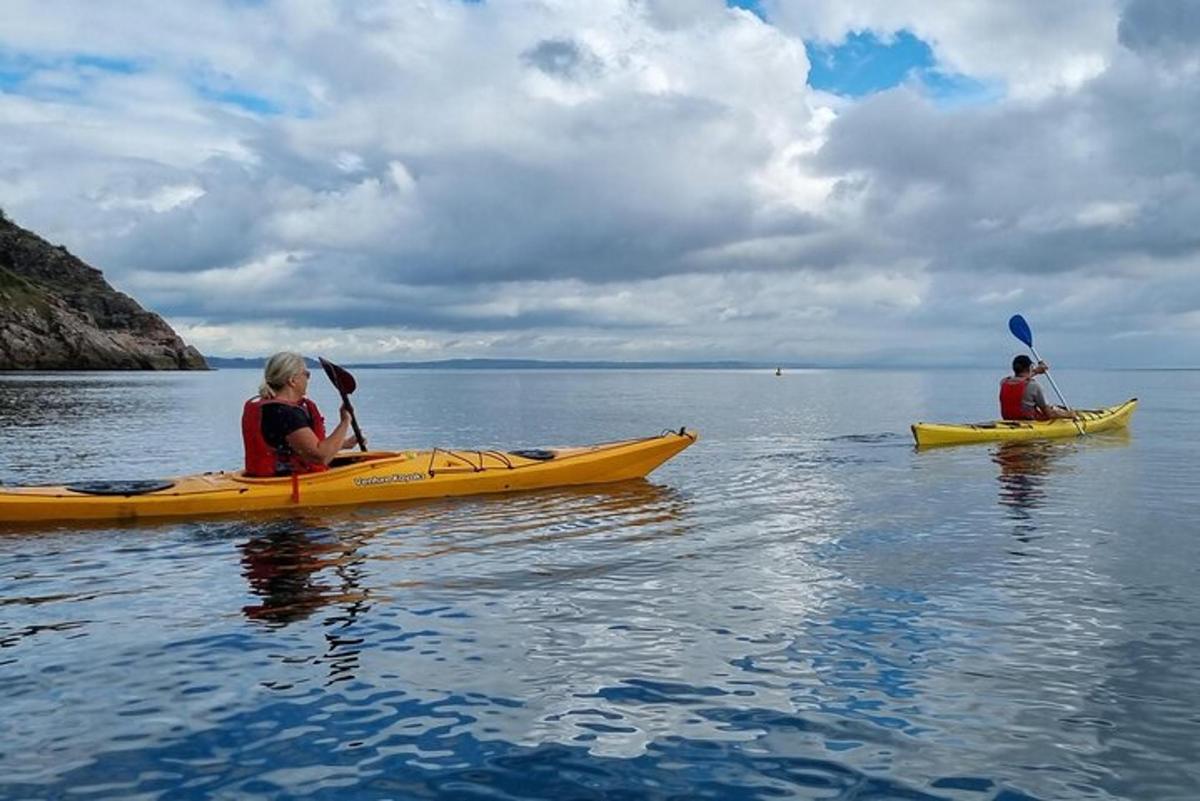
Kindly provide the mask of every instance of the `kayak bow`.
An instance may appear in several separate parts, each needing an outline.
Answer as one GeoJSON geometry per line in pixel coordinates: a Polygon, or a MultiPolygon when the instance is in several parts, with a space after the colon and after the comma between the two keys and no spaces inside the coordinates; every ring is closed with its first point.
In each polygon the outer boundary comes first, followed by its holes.
{"type": "Polygon", "coordinates": [[[57,521],[132,520],[373,503],[497,493],[612,482],[642,478],[697,440],[697,433],[681,429],[654,437],[579,447],[516,451],[465,451],[461,450],[342,452],[327,471],[293,477],[249,478],[240,471],[208,473],[159,481],[99,482],[54,486],[0,486],[0,525],[57,521]]]}
{"type": "Polygon", "coordinates": [[[1043,421],[1019,421],[1001,420],[971,424],[915,423],[911,428],[917,447],[924,447],[968,443],[1063,438],[1118,429],[1127,425],[1139,401],[1135,398],[1115,406],[1094,410],[1077,410],[1077,419],[1062,419],[1043,421]]]}

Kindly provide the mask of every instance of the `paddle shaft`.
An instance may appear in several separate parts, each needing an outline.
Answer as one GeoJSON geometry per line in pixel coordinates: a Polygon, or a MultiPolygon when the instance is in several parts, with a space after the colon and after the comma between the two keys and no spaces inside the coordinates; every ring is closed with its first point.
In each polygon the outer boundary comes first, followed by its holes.
{"type": "MultiPolygon", "coordinates": [[[[1047,378],[1061,403],[1064,407],[1070,409],[1070,407],[1048,370],[1044,374],[1047,378]]],[[[1081,436],[1087,434],[1078,419],[1072,418],[1081,436]]],[[[1042,362],[1041,358],[1032,344],[1028,344],[1030,349],[1036,362],[1042,362]]]]}
{"type": "Polygon", "coordinates": [[[367,452],[367,448],[363,440],[363,437],[355,416],[354,410],[347,394],[338,385],[338,390],[343,404],[350,414],[352,428],[362,452],[367,452]]]}

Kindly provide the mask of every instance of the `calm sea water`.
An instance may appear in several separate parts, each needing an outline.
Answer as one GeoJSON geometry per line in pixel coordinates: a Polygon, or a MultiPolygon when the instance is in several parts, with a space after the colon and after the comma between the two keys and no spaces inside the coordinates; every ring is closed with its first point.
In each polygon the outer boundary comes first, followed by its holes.
{"type": "MultiPolygon", "coordinates": [[[[559,445],[645,435],[687,424],[703,439],[645,481],[599,488],[265,517],[0,533],[0,798],[929,799],[1194,799],[1200,796],[1200,470],[1197,459],[1199,372],[1060,372],[1060,386],[1081,406],[1143,398],[1130,434],[1024,446],[967,446],[915,453],[907,428],[915,419],[970,420],[993,416],[996,375],[982,372],[533,372],[361,371],[356,399],[364,429],[376,447],[559,445]]],[[[0,375],[0,481],[11,483],[91,478],[149,478],[238,465],[240,404],[257,382],[251,371],[205,373],[0,375]]],[[[331,416],[335,397],[314,378],[315,398],[331,416]]]]}

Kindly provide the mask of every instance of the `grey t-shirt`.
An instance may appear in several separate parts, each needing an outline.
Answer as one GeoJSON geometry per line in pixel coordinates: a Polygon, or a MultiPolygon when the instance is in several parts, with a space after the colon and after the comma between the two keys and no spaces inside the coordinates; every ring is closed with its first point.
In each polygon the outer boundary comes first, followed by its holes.
{"type": "Polygon", "coordinates": [[[1022,399],[1022,411],[1026,414],[1031,416],[1035,414],[1039,408],[1048,408],[1042,389],[1036,381],[1031,379],[1026,384],[1022,399]]]}

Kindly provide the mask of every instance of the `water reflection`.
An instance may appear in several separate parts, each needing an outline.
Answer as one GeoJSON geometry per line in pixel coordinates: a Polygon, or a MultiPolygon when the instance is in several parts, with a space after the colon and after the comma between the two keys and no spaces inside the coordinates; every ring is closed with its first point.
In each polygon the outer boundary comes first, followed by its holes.
{"type": "Polygon", "coordinates": [[[311,528],[311,521],[288,520],[267,526],[240,545],[243,574],[260,603],[243,606],[245,617],[276,624],[285,624],[306,618],[318,608],[334,603],[344,605],[347,616],[353,618],[366,601],[367,593],[360,586],[358,566],[362,559],[358,552],[361,541],[343,539],[326,529],[311,528]]]}
{"type": "MultiPolygon", "coordinates": [[[[604,581],[654,559],[643,550],[656,540],[681,534],[680,514],[688,502],[675,490],[640,481],[489,497],[370,506],[352,510],[321,510],[292,519],[241,526],[239,551],[242,575],[257,601],[240,609],[245,618],[282,630],[276,645],[289,648],[281,675],[265,686],[286,691],[305,681],[313,665],[325,666],[325,684],[363,677],[362,653],[382,648],[408,652],[414,640],[441,640],[448,630],[460,631],[459,643],[470,650],[504,629],[493,621],[476,631],[470,599],[479,591],[521,594],[536,588],[536,592],[500,618],[515,620],[530,608],[561,610],[563,589],[582,581],[604,581]],[[320,620],[323,642],[298,645],[296,635],[314,629],[308,618],[320,620]]],[[[444,658],[425,646],[412,659],[444,658]]]]}
{"type": "Polygon", "coordinates": [[[1074,445],[1050,441],[1029,441],[1025,442],[1005,442],[998,444],[992,454],[992,459],[999,467],[999,504],[1007,510],[1008,515],[1013,521],[1013,534],[1020,543],[1027,544],[1037,539],[1038,525],[1035,512],[1046,503],[1046,482],[1066,454],[1074,449],[1074,445]]]}
{"type": "MultiPolygon", "coordinates": [[[[334,604],[339,612],[323,620],[325,647],[323,653],[298,659],[327,666],[326,685],[353,679],[359,671],[363,639],[352,634],[352,627],[369,608],[368,593],[364,586],[361,568],[365,559],[360,553],[364,538],[340,536],[338,532],[315,524],[314,519],[281,521],[263,529],[240,545],[243,574],[260,603],[243,606],[242,611],[247,618],[274,626],[283,626],[308,618],[315,610],[334,604]]],[[[266,683],[274,689],[287,689],[293,685],[287,681],[266,683]]]]}
{"type": "Polygon", "coordinates": [[[12,448],[0,458],[0,481],[13,484],[66,483],[77,480],[146,479],[214,469],[228,464],[237,457],[235,419],[223,398],[231,393],[196,373],[96,373],[56,373],[0,374],[0,440],[31,442],[37,447],[12,448]]]}
{"type": "Polygon", "coordinates": [[[356,525],[361,532],[404,533],[402,538],[392,539],[372,557],[380,560],[430,562],[427,566],[413,567],[407,586],[493,586],[498,580],[518,587],[533,579],[527,559],[515,559],[510,552],[554,548],[569,540],[584,539],[604,549],[599,558],[607,564],[629,557],[629,550],[610,551],[603,544],[605,537],[618,537],[625,546],[684,534],[691,527],[683,521],[689,501],[678,490],[644,481],[630,481],[611,485],[570,487],[508,495],[461,499],[423,501],[398,507],[383,506],[364,508],[356,525]],[[445,571],[436,563],[459,559],[465,570],[445,571]]]}
{"type": "Polygon", "coordinates": [[[46,425],[61,426],[65,420],[74,424],[78,420],[98,416],[117,419],[127,412],[131,403],[139,407],[162,408],[168,403],[162,397],[179,386],[180,382],[157,378],[152,384],[141,374],[86,373],[82,374],[48,373],[18,376],[20,380],[0,380],[0,425],[22,428],[35,428],[46,425]]]}
{"type": "Polygon", "coordinates": [[[1130,442],[1128,432],[1114,432],[1110,434],[1089,436],[1085,439],[1064,441],[1044,440],[1005,442],[997,444],[991,454],[993,462],[999,466],[999,504],[1007,510],[1008,515],[1014,522],[1014,533],[1021,542],[1028,542],[1035,537],[1038,528],[1036,512],[1049,503],[1047,489],[1053,477],[1073,468],[1074,461],[1067,458],[1079,455],[1083,450],[1126,445],[1130,442]]]}
{"type": "Polygon", "coordinates": [[[1027,520],[1032,517],[1031,512],[1041,506],[1045,499],[1045,478],[1054,470],[1054,463],[1063,457],[1065,450],[1063,444],[1044,441],[1006,442],[998,444],[992,454],[992,461],[1000,467],[998,479],[1000,486],[999,503],[1008,509],[1014,519],[1027,520]]]}

